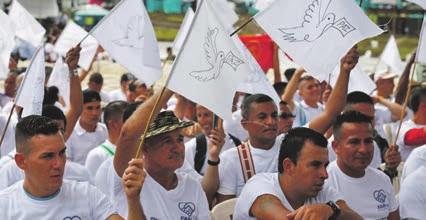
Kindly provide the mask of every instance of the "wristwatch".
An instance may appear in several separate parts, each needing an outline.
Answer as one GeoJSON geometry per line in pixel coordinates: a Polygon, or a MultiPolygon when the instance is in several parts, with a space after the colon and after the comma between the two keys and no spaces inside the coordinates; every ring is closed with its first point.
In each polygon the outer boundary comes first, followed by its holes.
{"type": "Polygon", "coordinates": [[[331,201],[330,201],[325,204],[332,208],[333,212],[332,216],[329,217],[329,220],[333,220],[338,219],[336,218],[340,215],[341,211],[340,208],[335,202],[331,201]]]}
{"type": "Polygon", "coordinates": [[[207,161],[208,165],[215,166],[219,165],[220,161],[220,158],[218,158],[218,161],[212,161],[208,159],[207,161]]]}

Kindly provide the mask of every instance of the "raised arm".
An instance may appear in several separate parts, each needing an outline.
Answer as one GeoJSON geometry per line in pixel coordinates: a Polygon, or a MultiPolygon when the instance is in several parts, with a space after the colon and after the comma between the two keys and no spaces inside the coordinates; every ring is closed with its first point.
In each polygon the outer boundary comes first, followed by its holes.
{"type": "MultiPolygon", "coordinates": [[[[373,96],[373,100],[387,107],[391,113],[391,115],[392,121],[396,121],[400,119],[401,113],[403,110],[403,106],[400,105],[400,104],[393,102],[390,101],[380,96],[373,96]]],[[[407,113],[407,111],[405,110],[403,118],[407,113]]]]}
{"type": "Polygon", "coordinates": [[[295,72],[291,79],[287,85],[281,99],[287,103],[291,111],[294,111],[295,106],[294,99],[293,99],[298,87],[299,81],[302,75],[305,71],[303,68],[298,68],[295,72]]]}
{"type": "Polygon", "coordinates": [[[69,108],[65,114],[67,122],[64,136],[65,142],[69,138],[80,115],[82,111],[83,102],[83,98],[81,86],[79,78],[77,75],[74,75],[74,71],[76,70],[78,64],[79,56],[81,49],[80,45],[76,45],[78,46],[74,48],[67,52],[66,58],[66,62],[69,68],[70,82],[70,106],[66,106],[69,108]]]}
{"type": "Polygon", "coordinates": [[[358,62],[359,56],[356,45],[341,59],[340,72],[334,88],[331,93],[324,110],[321,114],[314,118],[312,120],[309,124],[309,128],[313,129],[320,133],[324,134],[331,125],[334,118],[335,118],[340,114],[344,107],[346,103],[346,98],[348,87],[350,73],[355,66],[358,62]]]}
{"type": "MultiPolygon", "coordinates": [[[[156,101],[160,95],[160,92],[158,92],[141,104],[131,116],[124,124],[117,142],[117,146],[116,151],[114,158],[114,166],[115,170],[120,177],[122,176],[124,171],[127,167],[130,160],[134,157],[138,147],[140,138],[144,131],[147,126],[146,123],[154,106],[156,101]]],[[[173,94],[169,89],[165,89],[164,93],[162,97],[153,114],[154,118],[158,114],[161,108],[173,94]]]]}

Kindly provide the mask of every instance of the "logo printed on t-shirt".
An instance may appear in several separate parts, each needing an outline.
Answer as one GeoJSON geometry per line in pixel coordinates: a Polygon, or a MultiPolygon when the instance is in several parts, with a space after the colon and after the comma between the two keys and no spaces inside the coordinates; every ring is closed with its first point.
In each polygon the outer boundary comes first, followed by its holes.
{"type": "Polygon", "coordinates": [[[179,202],[178,204],[178,208],[184,213],[188,216],[187,217],[183,217],[182,215],[181,219],[191,219],[192,214],[195,212],[195,207],[194,203],[190,202],[179,202]]]}
{"type": "Polygon", "coordinates": [[[70,217],[66,217],[62,220],[80,220],[82,219],[78,216],[74,216],[70,217]]]}
{"type": "Polygon", "coordinates": [[[373,195],[374,199],[380,203],[381,203],[381,204],[377,206],[378,210],[384,209],[388,208],[389,204],[385,204],[387,196],[386,192],[382,189],[378,190],[375,190],[373,193],[373,195]]]}

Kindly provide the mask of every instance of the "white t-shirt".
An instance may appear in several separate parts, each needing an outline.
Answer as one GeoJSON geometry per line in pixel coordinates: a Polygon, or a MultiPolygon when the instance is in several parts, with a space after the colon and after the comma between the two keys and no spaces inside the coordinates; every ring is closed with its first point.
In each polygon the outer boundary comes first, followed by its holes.
{"type": "Polygon", "coordinates": [[[342,172],[335,161],[330,163],[327,169],[329,178],[326,181],[326,185],[329,185],[343,195],[347,204],[356,212],[362,216],[365,220],[387,219],[388,215],[398,209],[398,204],[396,200],[392,185],[388,176],[379,170],[369,167],[366,168],[364,177],[358,178],[354,178],[349,176],[342,172]]]}
{"type": "Polygon", "coordinates": [[[110,202],[104,194],[88,183],[83,183],[72,181],[64,181],[60,190],[57,194],[48,198],[36,198],[28,194],[23,187],[23,181],[21,181],[0,192],[0,207],[2,219],[12,220],[33,219],[91,219],[96,220],[101,219],[105,219],[112,215],[117,213],[110,202]]]}
{"type": "MultiPolygon", "coordinates": [[[[114,157],[110,157],[104,161],[99,167],[99,168],[94,177],[94,185],[104,193],[112,201],[114,200],[114,180],[117,175],[114,168],[113,163],[113,161],[114,157]]],[[[176,170],[176,173],[180,173],[187,174],[187,175],[201,183],[202,179],[202,176],[195,171],[189,164],[186,160],[184,163],[180,168],[176,170]]]]}
{"type": "MultiPolygon", "coordinates": [[[[219,165],[219,171],[220,185],[217,193],[224,195],[236,195],[237,197],[240,195],[241,191],[245,184],[237,148],[232,148],[222,153],[221,162],[219,165]]],[[[277,137],[275,142],[271,149],[265,150],[258,148],[253,147],[250,143],[248,144],[251,152],[256,173],[277,172],[278,170],[278,157],[281,144],[285,134],[282,134],[277,137]]]]}
{"type": "Polygon", "coordinates": [[[123,93],[121,89],[117,89],[112,91],[109,93],[110,102],[119,100],[122,101],[127,101],[127,99],[126,94],[123,93]]]}
{"type": "Polygon", "coordinates": [[[405,135],[408,130],[415,128],[421,128],[426,126],[426,125],[422,125],[416,124],[410,119],[402,123],[400,131],[400,134],[397,141],[397,145],[398,145],[402,160],[402,161],[406,161],[409,155],[413,149],[413,146],[411,146],[405,145],[404,140],[405,135]]]}
{"type": "MultiPolygon", "coordinates": [[[[276,197],[281,201],[282,205],[290,211],[294,211],[294,208],[290,204],[286,198],[280,186],[279,181],[279,173],[261,173],[254,176],[248,181],[242,192],[240,196],[237,200],[233,216],[233,220],[237,220],[256,219],[253,217],[249,216],[249,212],[253,204],[258,197],[262,195],[268,194],[272,195],[276,197]]],[[[304,205],[311,204],[325,203],[331,201],[337,202],[338,200],[342,200],[343,197],[330,186],[324,185],[323,189],[319,192],[317,196],[309,199],[305,201],[304,205]]]]}
{"type": "Polygon", "coordinates": [[[410,154],[404,164],[401,176],[401,182],[403,182],[405,178],[411,174],[419,168],[425,165],[426,165],[426,145],[424,145],[414,149],[410,154]]]}
{"type": "MultiPolygon", "coordinates": [[[[307,103],[303,100],[299,103],[300,105],[300,106],[304,111],[306,118],[307,122],[309,122],[314,118],[316,117],[324,111],[324,107],[321,103],[317,103],[318,108],[314,108],[306,104],[307,103]]],[[[302,124],[301,126],[303,126],[302,124]]]]}
{"type": "MultiPolygon", "coordinates": [[[[14,184],[19,181],[24,179],[25,175],[24,171],[20,169],[17,165],[14,160],[10,159],[0,170],[0,190],[4,189],[14,184]]],[[[77,181],[80,182],[92,182],[89,173],[85,167],[77,163],[71,161],[67,161],[65,165],[64,172],[64,179],[77,181]]]]}
{"type": "MultiPolygon", "coordinates": [[[[170,190],[166,190],[147,173],[141,192],[141,204],[147,219],[210,219],[210,213],[207,199],[200,183],[186,174],[176,172],[178,183],[175,189],[170,190]]],[[[120,215],[124,217],[128,216],[127,204],[125,195],[121,180],[117,175],[115,175],[114,182],[114,203],[120,215]]]]}
{"type": "Polygon", "coordinates": [[[295,118],[294,118],[292,127],[294,128],[299,127],[305,126],[308,123],[305,112],[298,102],[295,102],[295,107],[293,111],[292,112],[293,115],[295,115],[295,118]]]}
{"type": "Polygon", "coordinates": [[[399,194],[400,211],[400,215],[401,219],[410,218],[419,219],[425,219],[426,215],[426,189],[425,185],[426,181],[426,166],[422,166],[410,175],[406,177],[406,179],[402,182],[399,194]]]}
{"type": "Polygon", "coordinates": [[[14,156],[16,152],[15,148],[14,150],[13,150],[6,155],[4,155],[4,156],[0,158],[0,169],[1,171],[2,167],[6,165],[10,160],[14,160],[14,156]]]}
{"type": "MultiPolygon", "coordinates": [[[[370,162],[369,167],[376,168],[376,169],[379,168],[382,162],[381,153],[379,148],[376,142],[374,142],[374,149],[372,161],[370,162]]],[[[334,140],[334,136],[331,136],[328,140],[328,147],[327,145],[328,150],[329,162],[332,162],[336,160],[337,156],[334,151],[334,150],[332,147],[332,141],[334,140]]]]}
{"type": "Polygon", "coordinates": [[[101,164],[107,159],[111,157],[115,154],[116,146],[113,144],[107,139],[104,143],[93,149],[89,152],[86,159],[85,166],[88,170],[91,176],[95,176],[98,169],[101,164]]]}
{"type": "MultiPolygon", "coordinates": [[[[195,157],[197,144],[196,143],[196,138],[192,138],[192,139],[185,143],[185,160],[189,163],[191,167],[194,167],[194,159],[195,157]]],[[[227,134],[225,137],[225,142],[221,150],[220,156],[224,151],[225,151],[231,148],[235,147],[235,145],[231,138],[227,134]]],[[[207,166],[208,155],[208,149],[206,152],[206,156],[204,162],[204,163],[201,169],[201,173],[204,174],[206,170],[207,166]]],[[[208,140],[206,136],[207,145],[205,146],[208,147],[208,140]]]]}
{"type": "Polygon", "coordinates": [[[89,151],[103,143],[108,137],[107,127],[102,123],[98,123],[95,132],[88,132],[80,126],[80,122],[77,122],[71,135],[66,143],[67,149],[67,158],[84,166],[89,151]]]}

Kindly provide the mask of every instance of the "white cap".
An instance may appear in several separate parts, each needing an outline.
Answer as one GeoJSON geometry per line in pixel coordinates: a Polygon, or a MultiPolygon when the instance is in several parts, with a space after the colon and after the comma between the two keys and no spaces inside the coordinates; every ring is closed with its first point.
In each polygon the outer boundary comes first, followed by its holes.
{"type": "Polygon", "coordinates": [[[394,78],[398,76],[398,74],[394,73],[389,69],[383,69],[385,70],[377,71],[374,75],[374,80],[375,82],[379,80],[380,79],[390,79],[394,78]]]}

